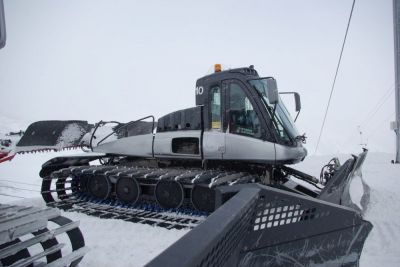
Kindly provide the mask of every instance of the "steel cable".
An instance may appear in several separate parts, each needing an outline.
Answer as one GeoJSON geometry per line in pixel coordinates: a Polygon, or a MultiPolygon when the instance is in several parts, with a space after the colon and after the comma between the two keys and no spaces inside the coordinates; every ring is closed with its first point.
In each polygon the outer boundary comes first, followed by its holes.
{"type": "Polygon", "coordinates": [[[315,151],[315,153],[317,152],[325,124],[331,100],[335,86],[336,81],[343,53],[347,37],[354,8],[355,4],[355,0],[353,0],[353,1],[350,14],[348,21],[346,30],[342,46],[338,62],[334,78],[330,93],[330,94],[323,121],[317,143],[315,151]]]}
{"type": "Polygon", "coordinates": [[[395,112],[393,112],[388,116],[384,118],[386,119],[382,120],[381,120],[380,124],[370,133],[369,134],[366,139],[367,143],[369,139],[369,138],[373,137],[379,130],[382,130],[381,127],[385,123],[387,123],[389,119],[394,117],[395,116],[395,112]]]}
{"type": "MultiPolygon", "coordinates": [[[[360,130],[361,129],[365,129],[364,127],[366,123],[368,123],[367,128],[372,126],[371,125],[371,118],[373,118],[383,106],[394,92],[394,86],[391,86],[381,97],[376,103],[374,107],[370,109],[370,110],[358,126],[360,130]]],[[[356,134],[356,133],[353,132],[348,135],[348,138],[342,143],[342,147],[346,147],[347,145],[356,134]]]]}
{"type": "Polygon", "coordinates": [[[387,101],[394,92],[394,86],[389,92],[389,94],[385,94],[384,97],[381,98],[374,107],[368,114],[365,118],[360,125],[360,127],[364,126],[366,124],[364,123],[370,122],[372,117],[374,117],[381,108],[387,101]]]}

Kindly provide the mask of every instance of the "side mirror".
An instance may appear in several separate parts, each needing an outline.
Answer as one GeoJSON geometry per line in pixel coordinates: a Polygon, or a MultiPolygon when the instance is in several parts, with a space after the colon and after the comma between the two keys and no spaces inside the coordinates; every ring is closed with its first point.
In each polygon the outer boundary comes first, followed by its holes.
{"type": "Polygon", "coordinates": [[[3,0],[0,0],[0,49],[4,47],[6,43],[6,33],[5,22],[5,18],[4,9],[3,0]]]}
{"type": "Polygon", "coordinates": [[[276,80],[273,78],[269,78],[266,80],[267,86],[267,92],[266,92],[268,100],[269,100],[270,104],[276,105],[279,101],[279,95],[276,80]]]}
{"type": "Polygon", "coordinates": [[[295,99],[295,111],[297,112],[296,116],[294,120],[295,123],[297,119],[301,109],[301,104],[300,95],[296,92],[281,92],[278,94],[293,94],[295,99]]]}
{"type": "Polygon", "coordinates": [[[296,92],[294,92],[295,104],[295,108],[296,112],[300,112],[301,108],[301,104],[300,95],[296,92]]]}

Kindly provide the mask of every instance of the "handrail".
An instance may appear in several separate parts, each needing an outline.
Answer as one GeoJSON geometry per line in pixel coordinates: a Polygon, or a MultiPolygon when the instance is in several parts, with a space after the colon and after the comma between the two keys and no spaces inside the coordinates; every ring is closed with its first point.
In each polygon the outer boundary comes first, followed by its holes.
{"type": "MultiPolygon", "coordinates": [[[[154,130],[155,122],[155,117],[152,115],[150,115],[134,121],[132,121],[127,123],[119,126],[117,128],[113,129],[113,131],[98,142],[97,145],[101,144],[101,143],[112,135],[118,132],[120,129],[125,128],[133,124],[146,119],[151,118],[152,118],[152,131],[154,130]]],[[[92,140],[93,142],[94,135],[97,130],[99,127],[109,123],[114,123],[121,124],[120,122],[114,121],[105,122],[103,121],[99,121],[101,122],[97,123],[95,128],[92,134],[90,141],[90,147],[93,152],[92,140]]]]}
{"type": "Polygon", "coordinates": [[[95,134],[98,128],[101,126],[105,125],[109,123],[118,123],[118,124],[121,122],[113,121],[101,121],[103,120],[99,121],[99,122],[94,125],[96,125],[94,129],[90,139],[89,146],[92,152],[93,150],[92,142],[95,137],[95,134]]]}

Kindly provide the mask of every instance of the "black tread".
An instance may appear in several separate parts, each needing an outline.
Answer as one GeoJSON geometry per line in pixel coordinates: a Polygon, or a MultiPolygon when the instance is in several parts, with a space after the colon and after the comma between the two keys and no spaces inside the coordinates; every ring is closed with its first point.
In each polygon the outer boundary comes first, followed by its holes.
{"type": "Polygon", "coordinates": [[[192,188],[200,186],[207,187],[212,184],[216,186],[239,182],[250,175],[246,173],[235,173],[216,170],[189,169],[177,168],[152,168],[117,166],[84,166],[64,168],[53,172],[43,179],[41,194],[49,206],[71,211],[75,211],[102,218],[110,218],[145,224],[155,225],[169,229],[193,228],[204,220],[207,215],[215,209],[215,204],[211,198],[215,195],[211,192],[206,198],[198,198],[195,206],[191,200],[192,188]],[[140,184],[142,196],[138,196],[133,202],[122,201],[115,191],[115,186],[120,179],[131,179],[140,184]],[[111,186],[106,199],[92,196],[87,183],[94,176],[106,177],[111,186]],[[170,201],[164,198],[162,202],[157,199],[157,185],[177,185],[181,188],[179,196],[174,196],[170,201]],[[198,200],[211,201],[208,203],[198,204],[198,200]],[[50,189],[55,182],[56,190],[50,189]],[[200,208],[204,211],[196,210],[200,208]]]}

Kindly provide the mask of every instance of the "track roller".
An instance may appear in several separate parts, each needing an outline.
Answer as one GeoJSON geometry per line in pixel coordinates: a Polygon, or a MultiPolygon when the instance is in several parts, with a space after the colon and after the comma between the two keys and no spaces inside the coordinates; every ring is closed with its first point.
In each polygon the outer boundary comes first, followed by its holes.
{"type": "Polygon", "coordinates": [[[94,176],[89,178],[87,184],[88,192],[93,196],[97,198],[105,200],[109,197],[111,190],[111,184],[105,175],[96,175],[94,176]]]}
{"type": "Polygon", "coordinates": [[[174,208],[178,208],[183,204],[184,198],[184,191],[183,187],[179,182],[167,180],[161,180],[156,184],[155,191],[155,197],[158,203],[161,207],[170,209],[174,208]]]}
{"type": "Polygon", "coordinates": [[[125,203],[133,204],[138,200],[141,193],[141,189],[139,184],[136,179],[124,177],[117,180],[115,191],[116,189],[116,195],[119,200],[125,203]]]}
{"type": "Polygon", "coordinates": [[[193,206],[197,209],[201,211],[209,212],[213,212],[215,209],[215,190],[211,188],[210,188],[206,185],[196,185],[192,188],[191,195],[191,201],[193,206]]]}
{"type": "Polygon", "coordinates": [[[83,175],[79,177],[79,183],[78,181],[79,191],[82,192],[87,192],[88,190],[88,183],[89,177],[87,175],[83,175]]]}

